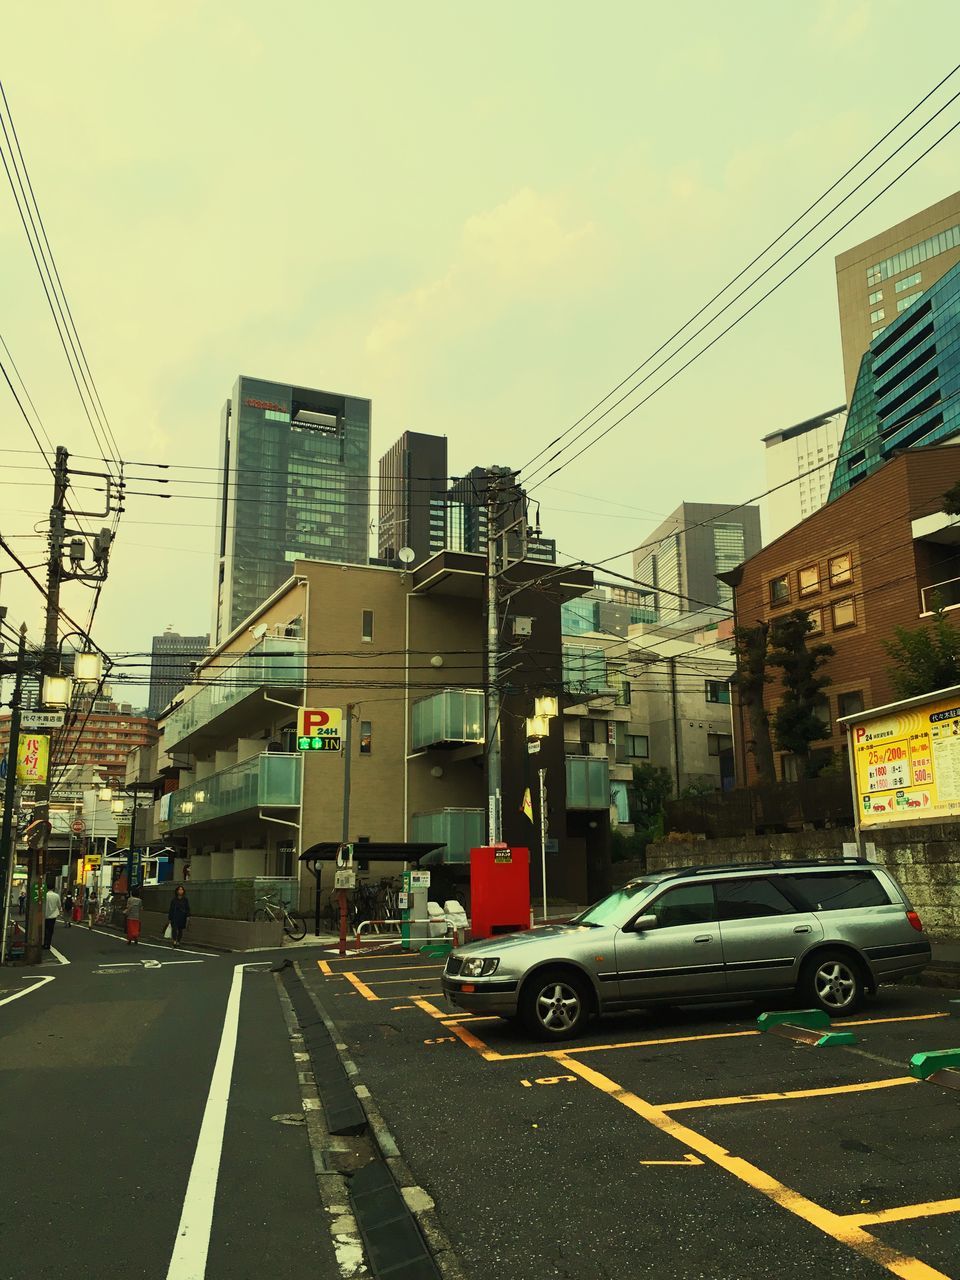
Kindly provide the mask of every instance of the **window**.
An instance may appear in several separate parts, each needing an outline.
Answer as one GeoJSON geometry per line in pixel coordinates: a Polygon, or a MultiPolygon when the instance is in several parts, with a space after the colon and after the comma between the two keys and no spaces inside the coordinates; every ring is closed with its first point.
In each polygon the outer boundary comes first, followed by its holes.
{"type": "Polygon", "coordinates": [[[885,326],[880,326],[872,331],[871,340],[875,338],[884,331],[885,326]]]}
{"type": "Polygon", "coordinates": [[[809,624],[808,629],[808,634],[813,635],[822,634],[823,630],[823,614],[821,608],[812,608],[807,610],[809,624]]]}
{"type": "Polygon", "coordinates": [[[631,758],[649,758],[649,739],[647,735],[627,734],[626,739],[627,754],[631,758]]]}
{"type": "Polygon", "coordinates": [[[901,293],[921,283],[921,272],[916,272],[896,282],[895,289],[896,293],[901,293]]]}
{"type": "Polygon", "coordinates": [[[882,307],[875,310],[870,313],[870,321],[875,324],[881,321],[885,318],[885,311],[882,307]]]}
{"type": "Polygon", "coordinates": [[[790,596],[788,575],[781,575],[771,580],[769,586],[770,602],[774,605],[781,604],[789,601],[790,596]]]}
{"type": "Polygon", "coordinates": [[[921,295],[918,291],[897,301],[897,310],[898,314],[902,312],[912,305],[921,295]]]}
{"type": "Polygon", "coordinates": [[[732,749],[732,735],[716,733],[707,733],[708,754],[712,757],[718,757],[723,751],[732,749]]]}
{"type": "Polygon", "coordinates": [[[831,558],[829,562],[829,574],[831,587],[851,582],[853,578],[851,553],[847,552],[831,558]]]}
{"type": "Polygon", "coordinates": [[[831,723],[831,717],[829,700],[825,697],[820,697],[813,702],[812,712],[814,717],[830,731],[831,723]]]}
{"type": "Polygon", "coordinates": [[[869,304],[873,305],[883,301],[883,290],[877,290],[869,294],[869,304]]]}
{"type": "Polygon", "coordinates": [[[372,610],[362,610],[361,640],[365,642],[372,642],[373,638],[374,622],[374,614],[372,610]]]}
{"type": "Polygon", "coordinates": [[[771,881],[764,879],[732,880],[716,884],[718,915],[721,922],[796,913],[798,909],[790,901],[771,881]]]}
{"type": "Polygon", "coordinates": [[[854,598],[848,598],[841,601],[834,602],[832,606],[833,628],[837,629],[855,625],[857,620],[854,598]]]}
{"type": "Polygon", "coordinates": [[[890,900],[878,877],[869,870],[851,870],[839,872],[824,872],[791,874],[788,878],[788,886],[807,910],[820,911],[840,910],[889,904],[890,900]]]}
{"type": "Polygon", "coordinates": [[[728,683],[724,681],[714,680],[705,680],[705,697],[706,701],[711,703],[726,704],[730,704],[730,687],[728,683]]]}
{"type": "Polygon", "coordinates": [[[838,694],[838,717],[844,717],[857,714],[864,710],[864,700],[861,690],[856,690],[838,694]]]}
{"type": "Polygon", "coordinates": [[[359,754],[371,754],[372,742],[372,724],[368,721],[361,721],[360,726],[360,737],[359,754]]]}
{"type": "Polygon", "coordinates": [[[620,670],[608,666],[607,677],[609,687],[615,690],[614,706],[629,706],[631,702],[631,688],[628,676],[620,670]]]}
{"type": "Polygon", "coordinates": [[[654,914],[660,928],[688,925],[698,925],[715,921],[717,917],[712,884],[694,884],[669,890],[661,896],[648,908],[644,909],[643,914],[654,914]]]}
{"type": "Polygon", "coordinates": [[[820,587],[819,565],[815,564],[800,569],[798,574],[799,592],[800,596],[810,595],[817,592],[820,587]]]}

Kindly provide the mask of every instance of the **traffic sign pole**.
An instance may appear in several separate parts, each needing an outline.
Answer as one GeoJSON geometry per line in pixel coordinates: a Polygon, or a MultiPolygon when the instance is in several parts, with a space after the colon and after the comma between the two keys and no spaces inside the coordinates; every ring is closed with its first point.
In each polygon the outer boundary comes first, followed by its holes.
{"type": "Polygon", "coordinates": [[[2,931],[0,935],[0,964],[5,963],[6,957],[10,899],[15,858],[15,840],[13,836],[13,816],[16,780],[16,763],[19,745],[23,675],[26,639],[26,626],[22,625],[20,630],[14,688],[11,700],[11,712],[6,775],[4,787],[4,804],[0,834],[0,883],[3,895],[2,917],[2,931]]]}

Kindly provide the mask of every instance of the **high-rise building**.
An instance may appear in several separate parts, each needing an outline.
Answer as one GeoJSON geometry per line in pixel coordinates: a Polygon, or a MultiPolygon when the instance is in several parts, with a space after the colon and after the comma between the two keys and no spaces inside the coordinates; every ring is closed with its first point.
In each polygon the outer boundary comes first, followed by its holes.
{"type": "Polygon", "coordinates": [[[365,399],[241,376],[223,410],[221,421],[220,519],[216,547],[217,561],[212,638],[217,645],[289,577],[294,559],[315,558],[342,563],[366,563],[368,556],[371,401],[365,399]]]}
{"type": "Polygon", "coordinates": [[[913,302],[872,340],[862,360],[834,472],[829,498],[837,498],[905,448],[943,443],[956,437],[960,430],[960,261],[920,295],[911,295],[913,302]]]}
{"type": "MultiPolygon", "coordinates": [[[[127,753],[136,747],[150,744],[158,738],[156,722],[131,708],[129,704],[118,704],[105,695],[93,700],[87,699],[69,713],[64,727],[51,732],[51,759],[58,773],[68,766],[78,766],[84,776],[100,783],[124,779],[127,753]]],[[[4,715],[0,720],[0,757],[7,752],[10,733],[10,717],[4,715]]]]}
{"type": "Polygon", "coordinates": [[[408,547],[414,551],[416,564],[426,558],[433,544],[431,523],[435,504],[439,502],[442,507],[447,485],[447,437],[407,431],[403,434],[379,461],[378,555],[382,560],[395,561],[400,548],[408,547]]]}
{"type": "Polygon", "coordinates": [[[846,396],[849,406],[863,356],[873,340],[924,291],[928,289],[960,260],[960,192],[957,192],[837,256],[836,271],[846,396]]]}
{"type": "Polygon", "coordinates": [[[764,437],[767,493],[763,503],[762,514],[764,541],[768,544],[827,502],[833,473],[832,463],[836,459],[846,419],[846,406],[840,406],[803,422],[771,433],[764,437]]]}
{"type": "Polygon", "coordinates": [[[183,636],[167,627],[164,634],[152,637],[149,699],[147,714],[155,719],[188,681],[191,666],[205,654],[209,644],[209,636],[183,636]]]}
{"type": "Polygon", "coordinates": [[[754,505],[738,506],[684,502],[660,525],[633,554],[634,576],[639,585],[653,589],[653,606],[662,621],[669,621],[683,614],[697,611],[710,606],[731,607],[733,590],[715,576],[733,568],[761,549],[760,508],[754,505]]]}

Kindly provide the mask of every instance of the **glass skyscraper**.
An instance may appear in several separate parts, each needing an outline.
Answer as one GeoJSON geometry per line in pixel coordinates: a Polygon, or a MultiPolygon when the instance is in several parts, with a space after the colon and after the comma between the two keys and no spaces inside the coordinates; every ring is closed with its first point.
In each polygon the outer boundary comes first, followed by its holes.
{"type": "Polygon", "coordinates": [[[220,523],[217,532],[217,561],[212,642],[217,645],[290,576],[292,562],[300,557],[364,565],[368,558],[371,401],[365,399],[241,376],[223,410],[221,421],[220,523]]]}
{"type": "Polygon", "coordinates": [[[894,320],[876,333],[861,362],[829,494],[831,500],[848,491],[853,485],[879,468],[896,451],[907,447],[941,443],[960,434],[960,262],[923,293],[910,296],[909,303],[894,320]]]}

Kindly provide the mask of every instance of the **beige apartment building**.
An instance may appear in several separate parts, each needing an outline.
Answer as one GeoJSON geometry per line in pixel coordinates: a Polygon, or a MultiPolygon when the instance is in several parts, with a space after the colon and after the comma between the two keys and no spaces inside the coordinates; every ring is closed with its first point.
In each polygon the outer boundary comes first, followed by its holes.
{"type": "Polygon", "coordinates": [[[952,267],[960,258],[960,192],[957,192],[837,256],[836,270],[846,401],[850,405],[862,358],[873,338],[952,267]]]}
{"type": "MultiPolygon", "coordinates": [[[[485,562],[482,556],[444,551],[414,569],[297,560],[291,578],[203,661],[192,684],[163,720],[163,749],[179,771],[177,788],[158,799],[157,834],[181,844],[192,882],[254,876],[298,876],[299,855],[318,843],[342,839],[345,755],[340,751],[297,751],[297,707],[336,707],[352,715],[348,833],[351,842],[431,842],[444,846],[443,862],[466,873],[470,848],[485,842],[487,811],[484,706],[485,562]]],[[[558,693],[562,686],[560,605],[593,585],[589,571],[556,568],[544,582],[544,567],[521,562],[505,574],[502,593],[510,598],[501,627],[506,688],[501,723],[504,839],[537,848],[540,831],[520,809],[526,787],[536,791],[537,769],[546,767],[552,893],[581,901],[588,892],[587,865],[591,843],[605,838],[610,786],[587,787],[587,762],[564,758],[562,724],[558,718],[535,757],[527,752],[526,723],[537,693],[558,693]],[[581,811],[568,834],[567,807],[581,811]],[[592,825],[583,819],[592,804],[600,816],[592,825]]],[[[299,876],[305,906],[314,890],[312,876],[299,876]]]]}

